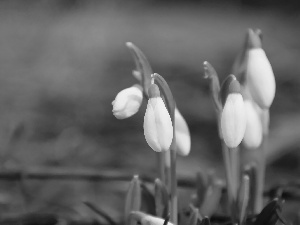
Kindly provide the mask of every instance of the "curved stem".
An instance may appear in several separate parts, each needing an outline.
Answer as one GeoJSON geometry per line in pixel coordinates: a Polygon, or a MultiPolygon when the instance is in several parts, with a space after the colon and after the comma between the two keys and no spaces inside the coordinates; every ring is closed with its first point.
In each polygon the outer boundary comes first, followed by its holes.
{"type": "Polygon", "coordinates": [[[148,60],[144,53],[136,46],[132,43],[131,42],[127,42],[126,45],[130,50],[132,54],[136,65],[136,69],[141,73],[142,77],[142,81],[141,81],[145,95],[148,96],[148,89],[151,83],[151,79],[152,69],[148,60]]]}

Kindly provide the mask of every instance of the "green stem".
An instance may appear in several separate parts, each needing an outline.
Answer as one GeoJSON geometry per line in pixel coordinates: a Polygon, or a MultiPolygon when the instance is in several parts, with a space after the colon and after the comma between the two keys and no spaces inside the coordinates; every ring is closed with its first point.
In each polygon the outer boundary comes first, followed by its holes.
{"type": "Polygon", "coordinates": [[[231,164],[230,159],[229,151],[230,151],[226,145],[222,139],[222,150],[224,163],[225,167],[226,177],[227,193],[228,201],[228,206],[230,210],[231,217],[233,222],[235,217],[234,215],[234,211],[235,207],[234,208],[235,203],[234,196],[234,192],[233,181],[231,164]]]}
{"type": "Polygon", "coordinates": [[[168,192],[171,193],[171,154],[170,156],[171,152],[170,150],[166,152],[165,155],[165,170],[167,175],[166,178],[166,183],[165,183],[168,189],[168,192]]]}
{"type": "Polygon", "coordinates": [[[265,169],[266,165],[265,158],[265,149],[267,145],[267,138],[264,136],[261,146],[255,149],[245,149],[244,154],[244,160],[245,164],[254,165],[253,169],[254,175],[252,178],[251,185],[252,186],[251,197],[249,205],[249,209],[252,214],[256,214],[260,213],[263,208],[263,194],[264,190],[265,174],[265,169]]]}
{"type": "Polygon", "coordinates": [[[171,221],[175,225],[177,225],[177,187],[176,166],[176,149],[175,128],[175,110],[176,104],[173,97],[172,93],[167,83],[163,77],[158,74],[154,73],[153,76],[157,84],[160,88],[160,90],[162,94],[172,121],[173,129],[173,138],[170,149],[170,170],[169,174],[168,172],[170,185],[169,188],[171,196],[171,221]]]}
{"type": "Polygon", "coordinates": [[[170,191],[171,195],[171,223],[172,221],[174,225],[177,225],[177,209],[178,205],[177,194],[177,186],[176,167],[176,149],[175,145],[173,145],[174,147],[170,149],[171,159],[171,168],[170,172],[171,178],[171,187],[170,191]]]}
{"type": "Polygon", "coordinates": [[[223,156],[226,173],[227,185],[227,190],[229,207],[231,212],[232,221],[236,223],[237,217],[237,212],[236,208],[237,198],[239,186],[240,162],[239,164],[239,149],[237,148],[231,148],[229,149],[225,144],[223,140],[222,142],[223,156]]]}
{"type": "Polygon", "coordinates": [[[232,148],[228,150],[229,154],[231,169],[232,179],[233,193],[233,197],[235,201],[237,198],[238,191],[239,185],[240,166],[239,153],[239,149],[237,148],[232,148]]]}
{"type": "Polygon", "coordinates": [[[265,177],[265,163],[266,165],[265,158],[265,152],[267,145],[267,138],[265,134],[261,147],[256,152],[258,168],[257,175],[257,183],[256,190],[254,198],[255,198],[254,205],[254,213],[256,214],[260,213],[263,208],[263,196],[265,177]]]}
{"type": "Polygon", "coordinates": [[[163,152],[159,153],[156,153],[157,159],[156,158],[158,171],[158,176],[163,183],[166,184],[165,167],[165,153],[163,152]]]}
{"type": "Polygon", "coordinates": [[[229,152],[230,162],[231,167],[232,185],[233,191],[232,189],[233,197],[232,210],[233,222],[237,222],[238,218],[237,207],[237,198],[239,189],[240,171],[240,163],[239,148],[237,147],[235,148],[230,148],[228,152],[229,152]]]}

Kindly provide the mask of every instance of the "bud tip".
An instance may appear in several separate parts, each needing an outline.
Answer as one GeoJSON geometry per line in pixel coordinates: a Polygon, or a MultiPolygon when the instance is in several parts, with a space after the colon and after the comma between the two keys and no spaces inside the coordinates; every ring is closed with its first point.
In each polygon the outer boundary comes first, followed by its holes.
{"type": "Polygon", "coordinates": [[[255,32],[251,29],[249,27],[247,34],[247,45],[248,49],[253,49],[260,48],[262,47],[261,40],[259,36],[259,32],[255,32]]]}
{"type": "Polygon", "coordinates": [[[151,84],[148,91],[149,97],[150,98],[160,97],[160,92],[159,87],[155,84],[151,84]]]}

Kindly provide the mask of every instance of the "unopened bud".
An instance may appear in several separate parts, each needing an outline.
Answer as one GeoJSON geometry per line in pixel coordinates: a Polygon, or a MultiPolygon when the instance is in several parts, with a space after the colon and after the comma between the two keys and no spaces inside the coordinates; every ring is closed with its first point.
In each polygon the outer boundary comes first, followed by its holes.
{"type": "Polygon", "coordinates": [[[275,91],[276,87],[274,75],[271,65],[264,51],[261,46],[257,46],[256,42],[260,41],[259,36],[252,31],[250,36],[252,41],[247,54],[246,77],[246,84],[250,91],[252,97],[255,102],[263,109],[268,109],[271,105],[273,101],[275,95],[275,91]]]}
{"type": "Polygon", "coordinates": [[[117,119],[124,119],[130,117],[136,113],[137,113],[142,103],[143,98],[142,87],[139,85],[135,85],[133,86],[125,89],[118,93],[114,101],[112,102],[113,108],[112,112],[117,119]]]}
{"type": "Polygon", "coordinates": [[[221,91],[221,96],[223,107],[221,118],[221,128],[224,141],[226,145],[230,148],[236,148],[241,142],[244,136],[246,127],[246,121],[245,108],[243,98],[240,92],[240,88],[239,83],[233,75],[230,75],[225,81],[222,86],[221,91]]]}
{"type": "Polygon", "coordinates": [[[144,133],[146,140],[148,144],[154,151],[158,152],[165,151],[169,150],[172,142],[173,136],[173,127],[170,115],[162,99],[159,95],[159,90],[156,84],[151,84],[148,92],[150,97],[148,101],[146,112],[144,118],[144,133]]]}

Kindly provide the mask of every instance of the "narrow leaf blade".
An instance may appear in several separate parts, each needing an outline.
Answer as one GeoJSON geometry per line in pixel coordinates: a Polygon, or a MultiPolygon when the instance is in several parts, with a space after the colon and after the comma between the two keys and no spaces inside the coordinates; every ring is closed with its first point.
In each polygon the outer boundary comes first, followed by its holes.
{"type": "Polygon", "coordinates": [[[125,212],[124,214],[125,220],[126,222],[131,212],[132,211],[136,211],[140,210],[141,206],[141,190],[140,181],[138,175],[135,175],[131,181],[129,187],[128,191],[126,195],[125,204],[125,212]]]}
{"type": "Polygon", "coordinates": [[[156,179],[155,182],[155,194],[154,192],[155,198],[155,204],[156,216],[164,218],[168,215],[169,207],[168,209],[169,201],[168,192],[166,186],[162,183],[160,179],[156,179]]]}

